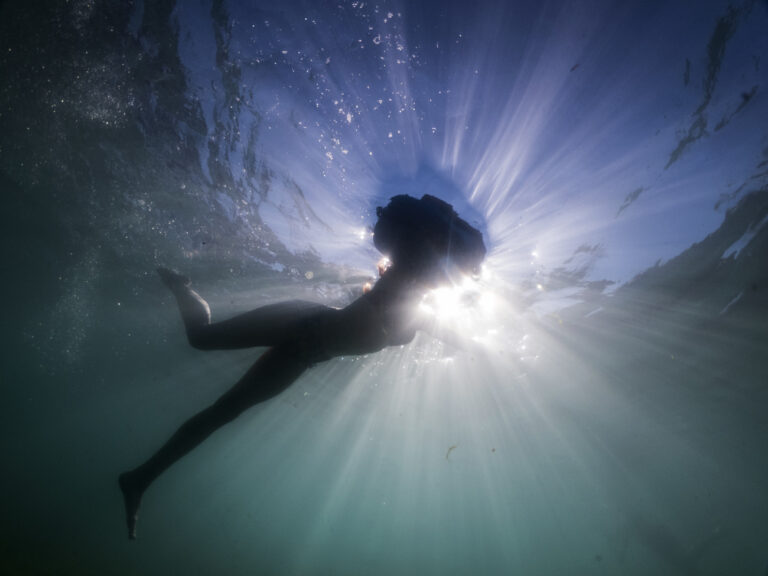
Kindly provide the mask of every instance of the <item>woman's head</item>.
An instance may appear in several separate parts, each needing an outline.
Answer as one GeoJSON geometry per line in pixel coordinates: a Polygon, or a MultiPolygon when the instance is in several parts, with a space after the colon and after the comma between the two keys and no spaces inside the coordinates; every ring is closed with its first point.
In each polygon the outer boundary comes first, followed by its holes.
{"type": "Polygon", "coordinates": [[[446,272],[453,268],[467,274],[476,273],[487,252],[480,232],[458,216],[451,205],[431,195],[424,195],[420,200],[406,195],[393,196],[387,206],[377,208],[378,220],[374,228],[374,243],[378,250],[389,257],[396,268],[421,276],[425,275],[436,280],[445,276],[446,272]]]}

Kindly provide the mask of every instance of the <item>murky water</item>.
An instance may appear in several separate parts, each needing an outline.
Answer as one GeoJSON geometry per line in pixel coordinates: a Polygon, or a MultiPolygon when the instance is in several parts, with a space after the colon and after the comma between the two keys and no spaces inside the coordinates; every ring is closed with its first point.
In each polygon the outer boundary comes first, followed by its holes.
{"type": "Polygon", "coordinates": [[[768,5],[764,2],[529,2],[108,2],[8,2],[0,4],[0,165],[4,318],[1,397],[0,566],[8,574],[765,574],[768,569],[768,467],[765,413],[768,406],[768,123],[768,5]],[[402,192],[440,195],[483,231],[489,251],[484,273],[475,282],[430,296],[420,313],[431,314],[442,340],[420,333],[412,344],[364,357],[344,357],[316,366],[279,397],[244,414],[161,477],[144,498],[137,542],[127,541],[117,474],[149,456],[184,420],[213,401],[240,377],[262,351],[202,352],[188,348],[174,303],[153,270],[163,264],[188,273],[219,319],[268,303],[296,297],[343,307],[376,277],[377,253],[370,238],[377,205],[402,192]]]}

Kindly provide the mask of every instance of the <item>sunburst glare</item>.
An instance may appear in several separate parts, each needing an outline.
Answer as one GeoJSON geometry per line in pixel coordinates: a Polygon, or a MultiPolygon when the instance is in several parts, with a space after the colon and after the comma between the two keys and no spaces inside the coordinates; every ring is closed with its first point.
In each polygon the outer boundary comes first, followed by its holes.
{"type": "Polygon", "coordinates": [[[768,3],[757,0],[660,1],[346,0],[69,2],[0,2],[0,184],[3,192],[4,312],[0,453],[0,572],[17,574],[327,574],[479,576],[509,574],[756,574],[765,572],[768,506],[766,458],[768,259],[768,3]],[[382,216],[395,196],[428,208],[388,220],[382,216]],[[134,528],[141,503],[139,546],[125,546],[125,527],[134,528]]]}

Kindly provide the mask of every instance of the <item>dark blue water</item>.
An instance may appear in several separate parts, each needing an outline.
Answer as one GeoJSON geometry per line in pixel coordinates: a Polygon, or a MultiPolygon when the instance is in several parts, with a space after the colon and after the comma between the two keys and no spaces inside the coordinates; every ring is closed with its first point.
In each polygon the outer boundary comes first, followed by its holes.
{"type": "Polygon", "coordinates": [[[768,266],[768,6],[764,1],[531,3],[397,2],[6,2],[0,3],[0,172],[4,309],[0,394],[0,571],[5,574],[765,574],[768,569],[768,428],[768,266]],[[160,478],[144,496],[137,543],[127,541],[117,474],[147,458],[182,422],[228,389],[263,351],[201,352],[188,347],[173,299],[153,271],[162,264],[184,271],[210,303],[216,319],[292,297],[344,307],[376,276],[377,253],[370,238],[376,207],[395,193],[440,195],[483,232],[489,254],[481,277],[429,295],[418,313],[431,317],[443,339],[421,332],[411,344],[362,357],[340,357],[314,367],[282,395],[243,414],[160,478]]]}

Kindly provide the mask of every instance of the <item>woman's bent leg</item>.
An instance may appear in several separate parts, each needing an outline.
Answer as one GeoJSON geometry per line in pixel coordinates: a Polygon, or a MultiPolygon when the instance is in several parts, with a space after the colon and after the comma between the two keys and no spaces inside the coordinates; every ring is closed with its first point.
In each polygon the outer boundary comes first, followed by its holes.
{"type": "Polygon", "coordinates": [[[305,301],[294,300],[264,306],[229,319],[197,327],[193,330],[186,330],[191,345],[199,349],[209,350],[214,349],[231,349],[266,346],[277,346],[282,343],[300,340],[305,336],[314,318],[319,322],[325,317],[331,317],[339,311],[323,305],[305,301]]]}
{"type": "Polygon", "coordinates": [[[162,281],[171,291],[175,297],[187,332],[187,334],[193,333],[201,327],[209,324],[211,315],[209,306],[205,300],[196,292],[190,288],[190,280],[186,277],[172,270],[160,267],[157,271],[162,281]]]}
{"type": "Polygon", "coordinates": [[[310,302],[294,300],[265,306],[221,322],[211,323],[210,307],[198,293],[191,289],[189,280],[185,276],[168,269],[158,267],[158,272],[162,280],[175,296],[185,327],[188,340],[193,347],[200,349],[232,349],[265,346],[274,346],[300,338],[306,321],[320,314],[338,312],[324,305],[310,302]]]}
{"type": "Polygon", "coordinates": [[[119,476],[119,484],[123,493],[129,538],[134,540],[137,515],[143,493],[161,473],[206,439],[214,431],[234,419],[245,410],[278,394],[295,381],[310,365],[300,357],[295,346],[282,346],[268,349],[235,386],[218,399],[214,404],[187,420],[155,454],[140,466],[119,476]]]}

